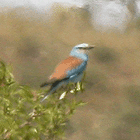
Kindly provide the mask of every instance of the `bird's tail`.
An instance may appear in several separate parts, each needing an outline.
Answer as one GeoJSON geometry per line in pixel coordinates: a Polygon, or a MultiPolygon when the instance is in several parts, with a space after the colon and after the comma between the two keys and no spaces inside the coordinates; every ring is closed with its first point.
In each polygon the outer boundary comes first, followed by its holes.
{"type": "MultiPolygon", "coordinates": [[[[48,93],[44,95],[44,98],[40,101],[42,102],[46,99],[47,99],[49,95],[53,93],[60,87],[64,84],[62,79],[61,81],[57,81],[52,84],[50,89],[48,93]]],[[[42,85],[43,85],[43,84],[42,83],[42,85]]],[[[45,84],[45,86],[46,86],[46,85],[45,84]]]]}
{"type": "Polygon", "coordinates": [[[48,81],[41,84],[40,87],[48,86],[49,85],[54,83],[55,81],[56,83],[56,79],[52,79],[48,81]]]}
{"type": "Polygon", "coordinates": [[[47,100],[48,96],[52,93],[50,92],[46,94],[45,97],[39,102],[43,102],[46,98],[47,100]]]}
{"type": "Polygon", "coordinates": [[[43,87],[49,85],[49,83],[47,82],[45,82],[41,84],[40,87],[43,87]]]}
{"type": "Polygon", "coordinates": [[[55,92],[55,90],[58,88],[56,87],[51,87],[49,91],[47,91],[49,92],[45,94],[44,97],[40,102],[43,102],[46,98],[47,100],[48,96],[55,92]]]}

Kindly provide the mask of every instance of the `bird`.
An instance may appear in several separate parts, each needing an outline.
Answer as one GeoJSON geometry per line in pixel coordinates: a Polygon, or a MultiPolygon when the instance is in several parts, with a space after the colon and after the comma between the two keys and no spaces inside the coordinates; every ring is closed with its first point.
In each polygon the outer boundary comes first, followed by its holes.
{"type": "Polygon", "coordinates": [[[52,85],[51,86],[48,92],[41,101],[42,102],[46,99],[47,99],[49,95],[53,93],[63,85],[66,85],[71,82],[74,83],[80,82],[82,80],[84,73],[84,72],[86,69],[87,64],[88,60],[88,50],[92,49],[96,45],[90,45],[86,43],[81,43],[83,44],[79,44],[73,47],[72,51],[70,53],[69,57],[61,61],[56,67],[54,71],[51,76],[49,76],[48,80],[40,85],[40,87],[44,87],[50,85],[52,85]]]}

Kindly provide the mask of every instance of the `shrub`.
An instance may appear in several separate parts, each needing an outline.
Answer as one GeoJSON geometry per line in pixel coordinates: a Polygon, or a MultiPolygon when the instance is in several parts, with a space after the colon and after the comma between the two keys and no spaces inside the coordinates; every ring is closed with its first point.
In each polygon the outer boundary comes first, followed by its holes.
{"type": "MultiPolygon", "coordinates": [[[[51,140],[60,139],[64,138],[64,134],[65,126],[66,122],[69,118],[74,112],[77,106],[79,106],[85,104],[81,101],[76,101],[76,96],[78,92],[83,90],[82,82],[78,85],[74,86],[73,94],[73,98],[71,100],[66,96],[62,99],[60,101],[59,97],[62,93],[62,89],[57,92],[59,93],[51,95],[45,102],[41,103],[40,102],[42,95],[45,91],[41,90],[37,91],[32,89],[28,86],[22,86],[18,84],[15,80],[13,74],[9,71],[9,67],[5,65],[5,63],[1,61],[0,64],[0,123],[0,139],[21,140],[26,140],[24,139],[33,140],[38,140],[44,139],[51,140]],[[80,84],[80,89],[79,87],[80,84]]],[[[65,89],[65,93],[70,93],[71,90],[73,86],[73,84],[69,84],[65,89]]]]}

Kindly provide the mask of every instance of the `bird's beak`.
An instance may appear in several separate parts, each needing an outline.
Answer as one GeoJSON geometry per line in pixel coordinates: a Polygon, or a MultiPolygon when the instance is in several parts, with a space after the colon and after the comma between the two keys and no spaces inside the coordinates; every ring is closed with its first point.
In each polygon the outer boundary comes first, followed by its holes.
{"type": "Polygon", "coordinates": [[[89,50],[94,48],[96,46],[94,45],[90,45],[86,48],[89,50]]]}
{"type": "Polygon", "coordinates": [[[78,49],[80,49],[83,50],[81,49],[85,50],[89,50],[94,48],[96,46],[94,45],[90,45],[86,47],[78,47],[78,49]]]}

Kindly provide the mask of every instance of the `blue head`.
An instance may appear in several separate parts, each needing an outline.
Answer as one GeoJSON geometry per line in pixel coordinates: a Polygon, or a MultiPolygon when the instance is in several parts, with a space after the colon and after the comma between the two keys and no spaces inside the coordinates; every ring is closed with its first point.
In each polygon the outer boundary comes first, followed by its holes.
{"type": "Polygon", "coordinates": [[[75,46],[72,50],[70,54],[72,56],[74,56],[84,60],[84,61],[88,61],[88,54],[87,54],[89,49],[95,48],[94,47],[94,45],[90,45],[86,43],[82,43],[84,44],[79,44],[75,46]]]}

